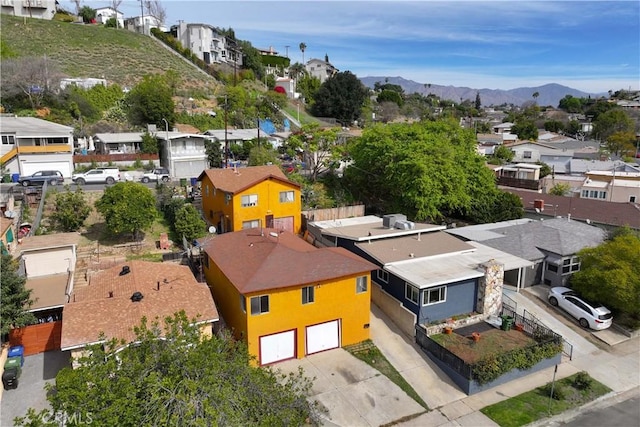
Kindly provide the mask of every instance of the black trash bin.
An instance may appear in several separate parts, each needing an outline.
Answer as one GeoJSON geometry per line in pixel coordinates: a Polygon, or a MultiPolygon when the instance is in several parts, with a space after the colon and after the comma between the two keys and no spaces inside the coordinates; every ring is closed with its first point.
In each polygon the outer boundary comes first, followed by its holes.
{"type": "Polygon", "coordinates": [[[18,379],[20,375],[20,367],[13,366],[11,367],[5,367],[2,377],[3,386],[5,390],[16,389],[18,386],[18,379]]]}

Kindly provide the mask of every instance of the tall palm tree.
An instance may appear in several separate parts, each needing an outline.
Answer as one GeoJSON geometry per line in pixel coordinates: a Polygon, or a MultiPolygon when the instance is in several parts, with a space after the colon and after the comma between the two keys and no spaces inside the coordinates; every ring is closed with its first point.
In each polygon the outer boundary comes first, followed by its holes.
{"type": "Polygon", "coordinates": [[[533,93],[532,96],[534,99],[535,102],[539,96],[539,91],[538,93],[537,91],[533,93]]]}
{"type": "Polygon", "coordinates": [[[299,44],[299,49],[301,50],[302,54],[302,61],[303,65],[305,64],[304,57],[304,53],[307,47],[307,45],[303,42],[299,44]]]}

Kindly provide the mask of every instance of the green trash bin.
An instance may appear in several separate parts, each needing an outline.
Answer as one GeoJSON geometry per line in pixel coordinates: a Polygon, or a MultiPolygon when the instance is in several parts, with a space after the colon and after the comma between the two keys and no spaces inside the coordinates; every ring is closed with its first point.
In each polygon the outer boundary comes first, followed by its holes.
{"type": "Polygon", "coordinates": [[[10,183],[11,181],[11,174],[6,174],[2,175],[2,183],[10,183]]]}
{"type": "Polygon", "coordinates": [[[180,186],[185,187],[187,186],[187,179],[185,178],[180,178],[180,186]]]}
{"type": "Polygon", "coordinates": [[[505,315],[503,316],[502,317],[502,323],[501,328],[503,331],[507,331],[511,330],[514,322],[514,318],[510,316],[506,315],[505,315]]]}
{"type": "Polygon", "coordinates": [[[9,369],[10,368],[16,368],[17,370],[17,377],[19,377],[21,373],[22,367],[22,358],[18,356],[14,357],[9,357],[6,361],[4,366],[5,370],[9,369]]]}

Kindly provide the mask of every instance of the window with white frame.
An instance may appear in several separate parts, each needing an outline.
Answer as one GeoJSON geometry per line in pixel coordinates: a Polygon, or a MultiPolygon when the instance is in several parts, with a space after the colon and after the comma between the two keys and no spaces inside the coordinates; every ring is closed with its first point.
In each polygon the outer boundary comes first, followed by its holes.
{"type": "Polygon", "coordinates": [[[251,297],[251,315],[257,315],[267,313],[269,312],[269,295],[263,295],[261,296],[251,297]]]}
{"type": "Polygon", "coordinates": [[[254,194],[250,195],[243,195],[241,198],[241,206],[244,207],[250,207],[257,206],[258,199],[258,195],[257,194],[254,194]]]}
{"type": "Polygon", "coordinates": [[[582,190],[581,194],[582,198],[597,199],[605,200],[607,196],[607,192],[605,191],[593,190],[582,190]]]}
{"type": "Polygon", "coordinates": [[[2,145],[15,145],[15,136],[13,135],[2,135],[1,140],[2,138],[2,145]]]}
{"type": "Polygon", "coordinates": [[[368,286],[367,276],[361,276],[356,279],[356,293],[362,293],[367,292],[368,286]]]}
{"type": "Polygon", "coordinates": [[[418,304],[419,294],[419,289],[415,287],[408,283],[405,283],[405,298],[410,301],[416,304],[418,304]]]}
{"type": "Polygon", "coordinates": [[[283,191],[279,193],[279,199],[280,203],[290,203],[294,202],[294,191],[283,191]]]}
{"type": "Polygon", "coordinates": [[[440,286],[442,287],[431,288],[424,291],[422,300],[422,305],[428,305],[445,302],[446,300],[446,286],[440,286]]]}
{"type": "Polygon", "coordinates": [[[307,286],[302,288],[302,304],[306,304],[313,303],[315,300],[314,291],[314,287],[312,286],[307,286]]]}
{"type": "Polygon", "coordinates": [[[258,228],[259,226],[259,220],[251,220],[247,221],[243,221],[242,225],[242,229],[247,229],[258,228]]]}
{"type": "Polygon", "coordinates": [[[532,151],[524,151],[523,154],[523,158],[527,159],[531,159],[532,157],[532,151]]]}
{"type": "Polygon", "coordinates": [[[389,275],[388,272],[382,269],[380,269],[377,271],[377,275],[378,279],[386,283],[388,283],[389,279],[389,275]]]}
{"type": "Polygon", "coordinates": [[[578,257],[574,256],[570,258],[568,258],[563,260],[562,274],[569,274],[580,270],[580,261],[578,257]]]}

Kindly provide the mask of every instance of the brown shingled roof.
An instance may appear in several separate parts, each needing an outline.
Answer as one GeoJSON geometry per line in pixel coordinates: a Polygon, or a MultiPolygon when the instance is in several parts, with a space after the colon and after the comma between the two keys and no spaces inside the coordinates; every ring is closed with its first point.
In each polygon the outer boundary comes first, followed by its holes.
{"type": "Polygon", "coordinates": [[[274,179],[291,185],[300,188],[299,184],[288,180],[278,165],[268,165],[266,166],[258,166],[246,167],[235,169],[230,168],[222,169],[208,169],[202,172],[198,179],[201,181],[205,175],[210,179],[212,183],[216,188],[229,193],[237,193],[258,183],[268,179],[274,179]]]}
{"type": "Polygon", "coordinates": [[[91,278],[89,285],[74,292],[63,310],[62,340],[61,349],[77,348],[98,341],[99,334],[103,331],[107,339],[114,338],[123,339],[127,342],[132,342],[135,338],[132,328],[140,323],[143,316],[152,321],[157,317],[164,319],[183,309],[189,319],[196,318],[200,322],[210,322],[218,320],[218,314],[208,286],[197,282],[188,266],[165,263],[156,263],[144,261],[130,261],[100,272],[91,278]],[[131,298],[134,292],[142,292],[143,298],[138,302],[133,302],[131,298]],[[130,272],[121,276],[122,266],[129,266],[130,272]]]}
{"type": "Polygon", "coordinates": [[[545,205],[553,205],[551,206],[546,206],[542,214],[546,215],[567,217],[570,212],[572,219],[587,221],[587,219],[595,223],[617,226],[628,226],[635,229],[640,229],[640,205],[636,203],[620,203],[591,199],[559,196],[506,188],[504,190],[519,196],[522,200],[525,210],[530,211],[534,211],[533,200],[543,200],[545,205]]]}
{"type": "Polygon", "coordinates": [[[241,294],[284,288],[369,272],[378,267],[343,248],[317,248],[291,233],[285,231],[281,232],[271,229],[249,229],[223,234],[208,242],[205,246],[206,252],[241,294]]]}

